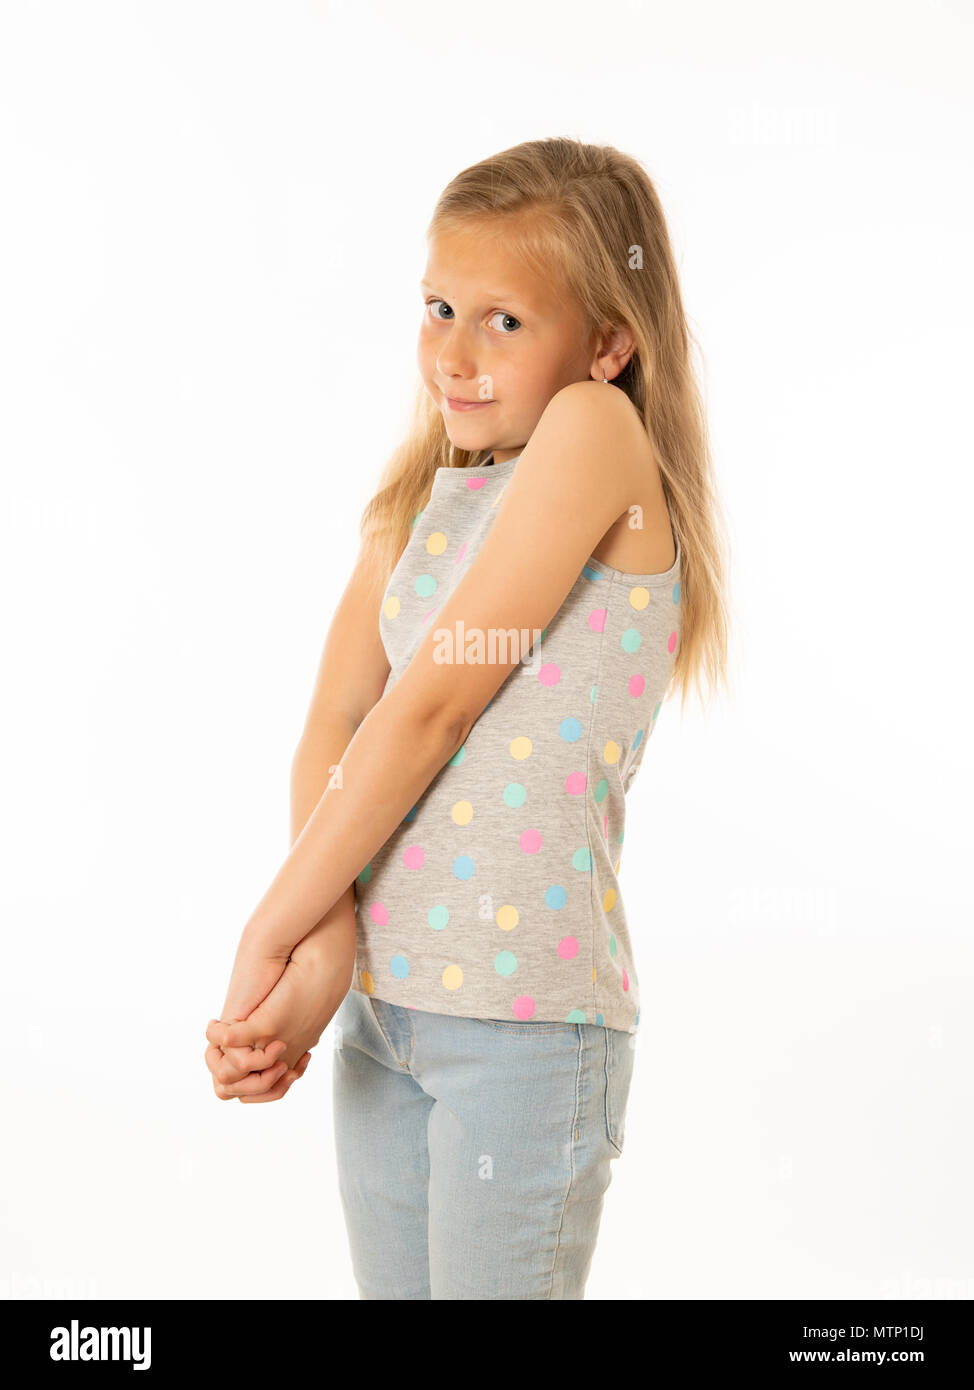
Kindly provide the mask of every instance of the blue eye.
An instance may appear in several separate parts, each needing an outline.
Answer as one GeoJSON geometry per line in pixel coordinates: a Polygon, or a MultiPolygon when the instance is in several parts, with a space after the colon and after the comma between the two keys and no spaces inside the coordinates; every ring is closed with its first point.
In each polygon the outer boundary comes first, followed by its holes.
{"type": "MultiPolygon", "coordinates": [[[[498,319],[505,320],[509,325],[514,324],[513,328],[502,328],[498,330],[504,336],[511,336],[513,332],[522,325],[515,316],[504,311],[497,311],[491,316],[491,320],[498,319]]],[[[453,312],[449,305],[441,299],[434,298],[426,301],[427,312],[431,311],[431,317],[436,321],[443,322],[449,320],[435,311],[434,306],[441,306],[451,314],[453,312]]]]}

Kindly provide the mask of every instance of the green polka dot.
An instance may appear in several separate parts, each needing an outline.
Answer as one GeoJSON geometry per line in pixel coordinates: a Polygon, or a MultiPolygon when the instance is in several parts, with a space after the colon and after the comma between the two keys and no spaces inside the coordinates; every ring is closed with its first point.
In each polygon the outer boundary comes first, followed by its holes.
{"type": "Polygon", "coordinates": [[[523,785],[515,782],[511,782],[504,788],[503,799],[506,805],[511,808],[518,808],[523,804],[526,798],[526,790],[523,785]]]}
{"type": "Polygon", "coordinates": [[[608,780],[604,778],[597,783],[594,793],[594,798],[597,804],[601,802],[607,794],[608,790],[608,780]]]}
{"type": "Polygon", "coordinates": [[[591,870],[591,860],[590,851],[586,845],[577,849],[572,856],[572,864],[575,869],[583,872],[587,872],[591,870]]]}
{"type": "Polygon", "coordinates": [[[630,654],[635,653],[639,648],[641,644],[641,634],[635,628],[630,628],[623,632],[620,639],[621,644],[624,650],[630,654]]]}
{"type": "Polygon", "coordinates": [[[449,911],[444,905],[436,905],[429,910],[427,920],[430,927],[435,930],[442,930],[447,925],[449,918],[449,911]]]}
{"type": "Polygon", "coordinates": [[[502,976],[509,976],[514,973],[517,967],[517,961],[515,955],[509,951],[501,951],[495,955],[494,962],[495,971],[502,976]]]}
{"type": "Polygon", "coordinates": [[[424,598],[428,598],[435,592],[437,585],[435,577],[429,574],[421,574],[416,577],[414,584],[415,591],[418,596],[424,598]]]}
{"type": "Polygon", "coordinates": [[[609,940],[609,952],[611,957],[615,956],[617,949],[617,943],[614,934],[611,934],[609,940]]]}
{"type": "Polygon", "coordinates": [[[463,762],[466,755],[465,752],[465,743],[457,751],[448,761],[447,765],[456,766],[463,762]]]}
{"type": "Polygon", "coordinates": [[[357,877],[357,880],[360,884],[365,885],[370,881],[372,874],[372,863],[370,862],[363,868],[357,877]]]}
{"type": "Polygon", "coordinates": [[[586,1017],[584,1011],[579,1009],[574,1009],[566,1015],[564,1022],[569,1023],[578,1023],[582,1024],[586,1022],[586,1017]]]}

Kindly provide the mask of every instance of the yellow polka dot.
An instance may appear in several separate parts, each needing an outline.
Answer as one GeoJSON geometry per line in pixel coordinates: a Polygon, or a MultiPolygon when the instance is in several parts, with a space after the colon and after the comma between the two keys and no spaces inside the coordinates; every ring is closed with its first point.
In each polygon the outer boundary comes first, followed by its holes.
{"type": "Polygon", "coordinates": [[[603,899],[603,908],[605,912],[609,912],[614,907],[616,899],[616,893],[614,889],[610,888],[606,892],[603,899]]]}
{"type": "Polygon", "coordinates": [[[371,994],[374,992],[374,981],[369,971],[363,970],[360,974],[361,983],[366,993],[371,994]]]}
{"type": "Polygon", "coordinates": [[[604,761],[609,764],[615,764],[619,759],[621,750],[618,744],[614,740],[609,740],[604,744],[603,755],[604,761]]]}
{"type": "Polygon", "coordinates": [[[519,912],[513,905],[505,904],[498,909],[495,919],[498,926],[501,930],[508,931],[516,927],[519,921],[519,912]]]}
{"type": "Polygon", "coordinates": [[[616,862],[615,871],[617,877],[618,877],[621,864],[621,858],[616,862]]]}
{"type": "Polygon", "coordinates": [[[468,801],[459,801],[451,808],[451,816],[454,822],[459,825],[467,825],[471,820],[473,816],[473,809],[472,804],[468,801]]]}
{"type": "Polygon", "coordinates": [[[400,599],[393,595],[387,598],[383,607],[383,613],[389,620],[394,618],[400,613],[400,599]]]}
{"type": "Polygon", "coordinates": [[[444,988],[452,990],[458,989],[462,985],[463,979],[463,974],[461,968],[455,965],[450,965],[445,968],[442,974],[441,980],[444,988]]]}
{"type": "Polygon", "coordinates": [[[648,589],[643,586],[635,586],[630,590],[629,599],[631,605],[634,609],[641,610],[645,608],[649,602],[650,596],[648,589]]]}
{"type": "Polygon", "coordinates": [[[426,550],[432,555],[438,555],[442,553],[448,544],[447,538],[443,532],[435,531],[429,536],[426,542],[426,550]]]}
{"type": "Polygon", "coordinates": [[[594,966],[593,965],[592,974],[592,978],[594,984],[596,980],[596,970],[594,966]]]}
{"type": "Polygon", "coordinates": [[[522,760],[530,756],[532,751],[532,743],[529,737],[523,736],[518,736],[513,739],[509,746],[509,751],[512,757],[518,760],[522,760]]]}

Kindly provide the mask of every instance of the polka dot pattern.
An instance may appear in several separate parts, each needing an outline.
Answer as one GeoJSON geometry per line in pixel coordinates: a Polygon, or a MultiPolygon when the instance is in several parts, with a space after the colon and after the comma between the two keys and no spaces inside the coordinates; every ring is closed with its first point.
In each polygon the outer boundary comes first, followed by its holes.
{"type": "MultiPolygon", "coordinates": [[[[357,926],[355,989],[407,1008],[523,1023],[587,1024],[635,1032],[640,1018],[638,976],[619,878],[627,798],[668,691],[682,632],[679,542],[675,563],[663,575],[629,575],[588,557],[561,607],[525,657],[499,686],[465,739],[355,879],[357,926]]],[[[404,671],[482,547],[517,459],[504,464],[437,471],[428,504],[413,520],[408,543],[388,582],[379,610],[380,635],[390,664],[387,691],[404,671]]],[[[654,868],[651,846],[639,845],[635,858],[654,868]]]]}

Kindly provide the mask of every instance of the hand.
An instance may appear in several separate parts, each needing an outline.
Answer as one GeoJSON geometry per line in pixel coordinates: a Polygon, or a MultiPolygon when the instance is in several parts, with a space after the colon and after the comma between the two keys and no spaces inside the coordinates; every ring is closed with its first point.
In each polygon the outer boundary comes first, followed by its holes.
{"type": "Polygon", "coordinates": [[[354,969],[354,932],[334,932],[310,949],[299,942],[278,981],[263,1001],[244,1019],[210,1020],[205,1034],[210,1045],[203,1056],[214,1078],[214,1090],[219,1099],[239,1099],[245,1103],[280,1099],[307,1068],[313,1048],[349,990],[354,969]]]}

